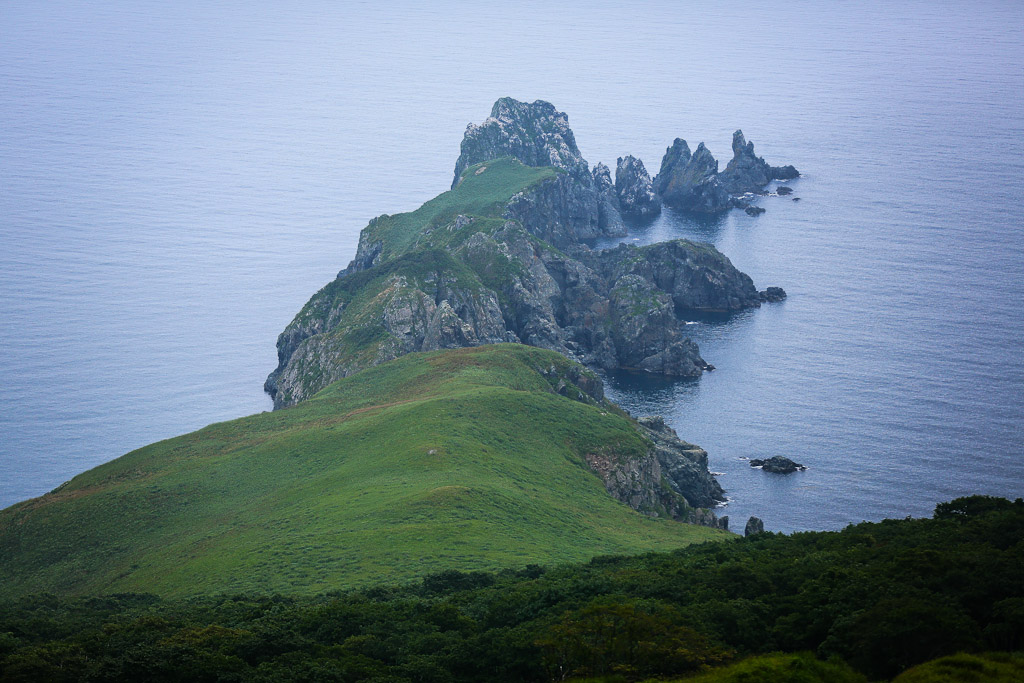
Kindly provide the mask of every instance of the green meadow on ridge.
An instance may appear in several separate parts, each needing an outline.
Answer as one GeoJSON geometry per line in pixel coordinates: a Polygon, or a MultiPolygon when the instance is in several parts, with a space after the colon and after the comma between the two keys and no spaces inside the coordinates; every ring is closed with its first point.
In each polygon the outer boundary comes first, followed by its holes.
{"type": "Polygon", "coordinates": [[[499,345],[408,355],[341,380],[298,406],[208,426],[196,432],[147,446],[78,476],[49,494],[0,511],[0,578],[6,598],[45,591],[71,595],[144,591],[174,597],[231,590],[307,594],[384,582],[402,581],[445,569],[478,570],[587,560],[597,555],[673,549],[692,542],[724,538],[726,532],[643,516],[611,497],[581,457],[594,451],[625,458],[641,456],[649,446],[628,418],[610,403],[594,401],[571,384],[555,394],[555,382],[565,382],[571,363],[557,353],[519,345],[499,345]]]}

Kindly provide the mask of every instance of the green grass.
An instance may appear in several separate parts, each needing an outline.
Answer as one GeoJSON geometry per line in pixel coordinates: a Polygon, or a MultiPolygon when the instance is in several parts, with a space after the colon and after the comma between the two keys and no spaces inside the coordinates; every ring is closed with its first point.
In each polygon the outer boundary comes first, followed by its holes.
{"type": "Polygon", "coordinates": [[[791,654],[777,653],[755,657],[693,677],[674,679],[672,683],[866,683],[867,679],[840,659],[821,661],[809,653],[791,654]]]}
{"type": "Polygon", "coordinates": [[[1024,655],[1019,654],[995,653],[971,654],[962,653],[935,660],[913,667],[894,679],[894,683],[1015,683],[1024,680],[1024,655]]]}
{"type": "MultiPolygon", "coordinates": [[[[455,238],[454,231],[445,230],[440,234],[433,234],[436,228],[443,228],[460,215],[497,219],[510,199],[519,192],[556,175],[561,171],[551,167],[528,167],[510,156],[470,166],[463,174],[459,185],[427,202],[413,212],[394,215],[384,215],[374,219],[365,229],[361,239],[373,243],[380,241],[382,245],[381,261],[389,260],[410,251],[427,239],[436,247],[441,247],[450,239],[455,238]]],[[[477,233],[481,226],[475,226],[470,230],[477,233]]]]}
{"type": "Polygon", "coordinates": [[[590,405],[551,393],[550,380],[536,369],[569,364],[558,354],[515,344],[408,355],[342,380],[296,407],[212,425],[194,433],[147,446],[78,476],[52,493],[0,511],[0,580],[6,598],[39,591],[75,594],[143,591],[172,596],[228,591],[305,593],[409,579],[448,568],[467,570],[586,560],[596,555],[672,548],[727,535],[710,529],[643,517],[610,497],[580,458],[586,452],[603,448],[631,458],[647,447],[628,420],[606,406],[590,405]]]}

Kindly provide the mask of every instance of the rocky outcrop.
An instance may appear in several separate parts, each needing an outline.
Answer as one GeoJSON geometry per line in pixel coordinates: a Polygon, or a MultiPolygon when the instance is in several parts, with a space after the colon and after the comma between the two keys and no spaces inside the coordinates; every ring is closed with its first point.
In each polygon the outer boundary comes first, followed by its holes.
{"type": "Polygon", "coordinates": [[[404,275],[394,274],[384,280],[370,307],[376,314],[370,319],[360,315],[351,320],[346,314],[347,304],[336,299],[332,307],[326,298],[315,297],[300,316],[287,327],[278,340],[279,365],[263,386],[275,401],[275,409],[301,402],[329,384],[364,369],[412,352],[466,347],[509,341],[501,308],[493,291],[468,286],[442,268],[414,280],[404,275]],[[358,348],[368,341],[378,340],[371,352],[358,348]]]}
{"type": "Polygon", "coordinates": [[[610,282],[617,283],[628,275],[638,276],[655,290],[669,295],[673,308],[679,311],[716,312],[731,312],[760,305],[760,297],[750,277],[734,267],[729,259],[711,245],[683,240],[676,240],[640,247],[621,244],[618,248],[589,255],[588,262],[610,282]]]}
{"type": "Polygon", "coordinates": [[[692,156],[686,142],[678,137],[666,151],[658,176],[654,179],[654,189],[666,205],[679,210],[700,213],[718,213],[734,207],[743,208],[752,216],[765,212],[762,207],[753,207],[737,196],[750,192],[760,192],[770,181],[796,178],[800,173],[792,166],[773,167],[755,155],[753,143],[747,142],[742,132],[738,130],[733,135],[733,158],[722,172],[718,172],[718,163],[702,142],[692,156]]]}
{"type": "MultiPolygon", "coordinates": [[[[278,366],[265,382],[277,408],[299,402],[337,379],[406,353],[511,341],[557,351],[572,359],[602,369],[629,369],[680,377],[696,377],[711,368],[684,333],[684,317],[692,312],[732,312],[786,297],[780,287],[757,292],[752,281],[711,245],[679,240],[641,247],[626,246],[598,252],[588,249],[581,240],[622,230],[621,209],[626,206],[630,215],[652,215],[660,197],[680,207],[709,212],[732,200],[719,181],[717,163],[702,143],[694,154],[680,138],[667,151],[658,177],[651,182],[641,161],[629,156],[618,160],[614,184],[609,169],[600,163],[591,171],[579,151],[565,115],[546,102],[524,103],[506,97],[497,101],[484,124],[468,126],[456,167],[456,183],[476,163],[471,182],[420,212],[375,218],[361,235],[356,256],[335,281],[316,294],[278,339],[278,366]],[[520,163],[557,169],[511,187],[500,202],[481,208],[476,188],[482,173],[505,173],[495,178],[515,178],[520,163]]],[[[736,154],[746,160],[753,148],[737,134],[736,154]]],[[[494,183],[478,186],[487,193],[494,183]]]]}
{"type": "Polygon", "coordinates": [[[747,142],[741,130],[734,132],[732,146],[733,158],[718,176],[719,181],[728,192],[735,194],[760,191],[772,180],[789,179],[799,177],[799,172],[792,166],[772,167],[762,158],[755,155],[753,142],[747,142]]]}
{"type": "Polygon", "coordinates": [[[589,467],[602,479],[609,494],[643,514],[666,517],[686,522],[727,529],[728,518],[718,518],[711,509],[725,499],[720,485],[707,470],[707,453],[698,447],[679,440],[674,431],[666,425],[660,416],[637,419],[637,427],[652,445],[642,458],[624,457],[614,452],[596,452],[585,455],[589,467]]]}
{"type": "Polygon", "coordinates": [[[692,155],[685,140],[676,138],[672,146],[667,149],[658,175],[654,181],[654,185],[664,204],[679,210],[700,213],[717,213],[734,206],[733,198],[718,180],[718,163],[702,142],[692,155]]]}
{"type": "Polygon", "coordinates": [[[620,211],[624,217],[639,221],[651,220],[661,212],[661,200],[654,190],[653,183],[642,162],[631,155],[617,159],[615,179],[615,192],[618,202],[620,211]]]}
{"type": "Polygon", "coordinates": [[[627,231],[623,222],[621,207],[616,191],[611,179],[610,170],[604,163],[598,163],[594,168],[593,173],[595,188],[599,196],[598,213],[598,223],[601,233],[607,235],[625,235],[627,231]]]}
{"type": "Polygon", "coordinates": [[[781,302],[787,298],[787,295],[783,288],[779,287],[768,287],[767,289],[758,293],[759,298],[762,302],[771,303],[781,302]]]}
{"type": "Polygon", "coordinates": [[[791,460],[783,456],[774,456],[767,459],[752,459],[749,463],[751,467],[759,468],[765,471],[777,474],[789,474],[798,471],[803,471],[808,468],[791,460]]]}
{"type": "Polygon", "coordinates": [[[461,145],[461,153],[456,163],[452,188],[458,184],[465,169],[479,162],[510,156],[529,166],[552,166],[565,172],[514,198],[509,205],[505,216],[521,221],[531,233],[559,247],[569,246],[582,240],[602,236],[623,236],[625,230],[610,181],[591,173],[577,146],[566,115],[547,102],[539,100],[532,103],[520,102],[511,98],[501,98],[493,106],[490,117],[481,124],[468,126],[461,145]]]}
{"type": "Polygon", "coordinates": [[[672,491],[683,496],[691,507],[712,508],[725,501],[724,492],[717,480],[708,471],[708,453],[699,447],[680,440],[674,430],[659,416],[638,418],[637,422],[643,434],[653,442],[655,453],[672,491]]]}
{"type": "Polygon", "coordinates": [[[452,187],[457,185],[465,169],[477,163],[508,156],[512,156],[528,166],[553,166],[578,177],[588,174],[588,167],[578,148],[566,114],[557,110],[552,104],[541,100],[529,104],[507,97],[496,100],[489,117],[480,125],[469,124],[465,132],[456,166],[452,187]]]}
{"type": "Polygon", "coordinates": [[[744,533],[745,537],[764,533],[764,528],[762,520],[755,516],[751,516],[748,520],[745,526],[744,533]]]}

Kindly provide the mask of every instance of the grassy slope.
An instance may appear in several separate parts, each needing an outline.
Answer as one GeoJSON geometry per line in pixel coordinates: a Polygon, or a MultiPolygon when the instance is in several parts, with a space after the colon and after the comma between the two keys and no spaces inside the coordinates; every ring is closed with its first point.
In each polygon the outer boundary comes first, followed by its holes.
{"type": "MultiPolygon", "coordinates": [[[[382,242],[381,261],[386,261],[422,246],[443,247],[453,235],[446,230],[442,234],[433,230],[451,223],[460,214],[464,215],[498,219],[510,199],[519,192],[556,175],[561,171],[551,167],[528,167],[510,156],[470,166],[463,174],[461,183],[452,190],[444,192],[412,212],[394,215],[383,215],[370,222],[361,238],[371,243],[382,242]]],[[[478,226],[470,232],[479,231],[478,226]]]]}
{"type": "Polygon", "coordinates": [[[552,394],[548,380],[533,368],[569,363],[558,354],[516,344],[409,355],[340,381],[298,407],[213,425],[191,434],[150,445],[82,474],[50,494],[0,511],[0,582],[7,597],[44,590],[65,593],[144,591],[175,595],[251,590],[302,593],[409,578],[447,568],[472,569],[584,560],[596,555],[672,548],[694,541],[725,537],[720,531],[642,517],[607,495],[600,481],[581,464],[581,453],[610,448],[626,457],[646,447],[628,421],[614,412],[552,394]]]}

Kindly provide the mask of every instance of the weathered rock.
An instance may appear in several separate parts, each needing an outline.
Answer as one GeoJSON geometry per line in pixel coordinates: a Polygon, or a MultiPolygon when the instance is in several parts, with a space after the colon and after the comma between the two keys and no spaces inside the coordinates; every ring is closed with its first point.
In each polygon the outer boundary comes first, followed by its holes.
{"type": "Polygon", "coordinates": [[[477,163],[511,155],[528,166],[552,166],[563,169],[573,175],[589,175],[587,164],[578,148],[566,114],[557,110],[551,103],[540,100],[531,103],[521,102],[505,96],[496,101],[488,118],[481,125],[469,124],[461,144],[461,152],[456,164],[452,188],[457,185],[464,170],[477,163]]]}
{"type": "Polygon", "coordinates": [[[806,467],[782,456],[774,456],[767,459],[754,459],[750,460],[750,467],[758,467],[765,471],[778,474],[789,474],[798,471],[802,471],[807,469],[806,467]]]}
{"type": "Polygon", "coordinates": [[[776,188],[776,193],[781,196],[785,196],[793,194],[793,188],[783,185],[776,188]]]}
{"type": "Polygon", "coordinates": [[[692,508],[712,508],[725,500],[724,492],[719,483],[708,470],[708,453],[699,447],[680,440],[674,430],[660,416],[640,417],[637,422],[643,432],[654,444],[656,454],[671,490],[683,496],[692,508]]]}
{"type": "Polygon", "coordinates": [[[781,287],[768,287],[767,289],[758,293],[759,299],[763,302],[773,303],[783,301],[787,296],[786,292],[781,287]]]}
{"type": "Polygon", "coordinates": [[[632,156],[618,158],[615,179],[615,192],[617,196],[620,210],[623,215],[634,220],[649,220],[661,213],[661,200],[655,192],[652,181],[641,160],[637,159],[632,156]]]}
{"type": "Polygon", "coordinates": [[[753,216],[757,216],[766,212],[766,209],[756,206],[747,206],[744,210],[748,215],[753,216]]]}
{"type": "Polygon", "coordinates": [[[676,209],[699,213],[718,213],[733,207],[733,200],[729,193],[718,180],[718,163],[702,141],[692,156],[685,140],[677,138],[667,150],[663,158],[660,171],[653,184],[665,204],[676,209]]]}
{"type": "Polygon", "coordinates": [[[501,98],[493,106],[490,117],[479,125],[470,124],[467,128],[456,165],[452,188],[456,186],[466,168],[480,162],[511,156],[530,166],[552,166],[566,171],[513,198],[505,216],[521,221],[530,232],[559,247],[575,244],[580,240],[601,236],[622,236],[626,232],[609,187],[599,188],[577,146],[566,115],[547,102],[539,100],[532,103],[520,102],[511,98],[501,98]]]}
{"type": "Polygon", "coordinates": [[[589,255],[586,261],[610,281],[616,282],[626,274],[638,275],[659,290],[669,294],[676,309],[683,311],[716,312],[730,312],[760,305],[760,299],[752,280],[732,265],[731,261],[711,245],[683,240],[675,240],[639,247],[621,244],[618,248],[589,255]]]}
{"type": "Polygon", "coordinates": [[[727,529],[728,518],[719,519],[711,509],[725,497],[721,487],[707,469],[707,453],[700,448],[680,441],[673,430],[659,417],[639,418],[636,426],[644,436],[650,440],[652,446],[643,457],[624,457],[614,452],[596,452],[585,455],[588,465],[602,479],[609,494],[641,513],[657,517],[667,517],[681,521],[719,528],[727,529]]]}
{"type": "Polygon", "coordinates": [[[622,220],[620,203],[611,179],[610,170],[605,164],[599,163],[593,168],[594,185],[599,197],[598,212],[598,224],[602,234],[627,234],[622,220]]]}
{"type": "Polygon", "coordinates": [[[800,175],[793,166],[779,167],[772,167],[754,153],[754,146],[752,142],[747,142],[742,132],[738,129],[733,136],[732,148],[734,157],[718,176],[719,181],[728,192],[735,194],[758,191],[772,180],[794,178],[800,175]]]}
{"type": "Polygon", "coordinates": [[[764,533],[764,528],[762,520],[755,516],[751,516],[746,523],[744,531],[744,536],[749,536],[764,533]]]}

